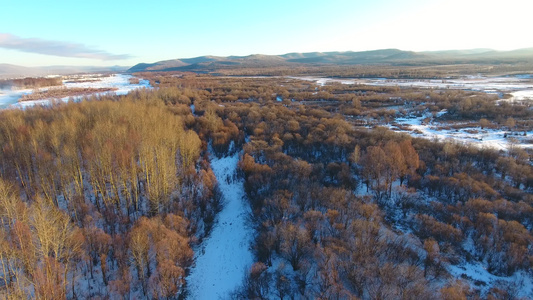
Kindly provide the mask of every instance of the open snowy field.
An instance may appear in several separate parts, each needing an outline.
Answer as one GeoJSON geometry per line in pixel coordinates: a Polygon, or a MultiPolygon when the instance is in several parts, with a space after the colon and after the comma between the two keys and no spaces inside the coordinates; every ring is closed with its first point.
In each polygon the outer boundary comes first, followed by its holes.
{"type": "MultiPolygon", "coordinates": [[[[511,135],[509,131],[490,129],[485,128],[483,129],[476,124],[475,126],[458,129],[447,129],[446,125],[433,121],[425,124],[423,120],[431,116],[431,114],[426,114],[420,117],[406,118],[399,118],[395,119],[394,124],[402,125],[402,129],[395,125],[388,126],[391,130],[399,132],[405,132],[415,137],[423,137],[431,139],[437,139],[440,141],[451,141],[500,150],[508,150],[512,142],[519,142],[515,146],[523,148],[533,148],[533,144],[530,141],[533,134],[533,129],[529,130],[526,135],[522,132],[511,135]],[[511,136],[515,141],[510,140],[511,136]],[[409,128],[406,131],[405,127],[409,128]]],[[[446,111],[442,111],[438,115],[446,114],[446,111]]]]}
{"type": "MultiPolygon", "coordinates": [[[[142,80],[137,84],[131,84],[129,80],[132,76],[131,75],[115,74],[107,77],[103,77],[99,75],[85,75],[74,80],[70,78],[63,80],[63,86],[66,88],[111,88],[118,89],[112,92],[118,95],[123,95],[133,90],[140,88],[150,88],[149,80],[142,80]]],[[[22,89],[18,90],[15,89],[11,90],[0,90],[0,109],[11,108],[23,108],[36,105],[46,105],[57,99],[43,99],[19,102],[19,99],[25,94],[30,94],[34,91],[31,89],[22,89]]],[[[72,98],[80,98],[84,96],[80,96],[76,97],[66,97],[59,99],[65,102],[72,98]]],[[[43,88],[41,90],[45,90],[48,88],[43,88]]]]}
{"type": "Polygon", "coordinates": [[[529,75],[518,75],[514,76],[489,77],[479,76],[467,76],[455,79],[393,79],[381,78],[359,79],[342,79],[314,77],[288,77],[291,78],[312,81],[322,85],[329,83],[354,84],[362,84],[380,86],[396,86],[403,87],[426,88],[452,89],[469,90],[491,93],[510,93],[518,100],[529,98],[533,99],[533,78],[529,75]]]}
{"type": "Polygon", "coordinates": [[[533,89],[528,89],[526,90],[522,90],[510,93],[513,95],[512,101],[513,100],[528,100],[533,101],[533,89]]]}
{"type": "Polygon", "coordinates": [[[115,74],[107,77],[90,77],[92,76],[85,77],[81,80],[75,81],[69,79],[64,81],[64,86],[67,88],[115,88],[119,89],[114,92],[118,95],[123,95],[135,89],[142,88],[150,88],[149,80],[140,80],[138,84],[131,84],[128,80],[134,76],[128,75],[119,74],[115,74]]]}

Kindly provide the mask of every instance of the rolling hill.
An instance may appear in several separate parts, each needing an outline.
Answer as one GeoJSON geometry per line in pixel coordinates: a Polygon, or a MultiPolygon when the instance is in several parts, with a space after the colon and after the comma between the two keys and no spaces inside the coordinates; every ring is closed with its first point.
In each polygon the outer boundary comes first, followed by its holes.
{"type": "Polygon", "coordinates": [[[264,55],[258,54],[246,56],[231,56],[227,57],[213,56],[204,56],[193,58],[168,60],[151,63],[141,63],[134,66],[127,71],[132,72],[157,71],[184,71],[207,72],[230,68],[290,67],[295,66],[348,65],[417,65],[421,66],[429,65],[466,64],[493,64],[529,62],[533,62],[533,47],[510,51],[497,51],[488,49],[455,50],[418,52],[395,49],[385,49],[355,52],[326,52],[292,53],[280,55],[264,55]]]}
{"type": "Polygon", "coordinates": [[[269,55],[257,54],[245,56],[204,56],[166,60],[150,63],[140,63],[130,68],[118,66],[108,67],[80,66],[64,66],[26,67],[9,64],[0,64],[0,79],[30,76],[37,76],[107,72],[154,72],[175,71],[205,73],[215,73],[222,70],[240,70],[269,68],[302,69],[311,67],[321,69],[325,67],[348,68],[352,66],[390,66],[394,67],[411,66],[424,67],[473,64],[482,65],[507,65],[522,66],[521,70],[530,70],[529,66],[533,65],[533,48],[526,48],[509,51],[497,51],[490,49],[475,49],[415,52],[396,49],[385,49],[365,51],[289,53],[281,55],[269,55]]]}

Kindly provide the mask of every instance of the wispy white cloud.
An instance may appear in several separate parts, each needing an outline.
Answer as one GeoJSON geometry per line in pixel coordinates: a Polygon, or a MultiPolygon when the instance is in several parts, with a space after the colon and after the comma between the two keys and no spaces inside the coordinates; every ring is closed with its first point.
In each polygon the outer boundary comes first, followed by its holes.
{"type": "Polygon", "coordinates": [[[65,57],[81,58],[105,60],[121,60],[131,58],[131,56],[127,54],[113,54],[102,50],[94,49],[83,44],[60,41],[48,40],[37,38],[24,38],[7,33],[0,33],[0,48],[10,49],[25,52],[65,57]]]}

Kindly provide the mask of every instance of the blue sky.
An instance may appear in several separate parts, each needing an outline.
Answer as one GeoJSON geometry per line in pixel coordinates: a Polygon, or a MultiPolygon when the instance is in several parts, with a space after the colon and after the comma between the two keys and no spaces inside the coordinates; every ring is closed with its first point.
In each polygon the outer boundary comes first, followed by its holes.
{"type": "Polygon", "coordinates": [[[210,55],[284,54],[290,52],[335,51],[354,51],[393,48],[416,51],[481,48],[504,50],[533,47],[533,41],[530,37],[530,0],[489,1],[477,0],[377,0],[369,1],[349,0],[265,1],[261,0],[191,1],[152,1],[94,0],[90,1],[0,0],[0,62],[28,66],[65,65],[133,65],[139,62],[154,62],[159,60],[210,55]]]}

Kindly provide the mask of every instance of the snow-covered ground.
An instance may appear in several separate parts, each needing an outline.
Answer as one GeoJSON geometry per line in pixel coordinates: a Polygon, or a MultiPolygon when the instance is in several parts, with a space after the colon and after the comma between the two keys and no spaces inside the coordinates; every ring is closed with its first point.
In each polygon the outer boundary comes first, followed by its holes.
{"type": "Polygon", "coordinates": [[[529,75],[517,75],[515,76],[485,77],[483,76],[466,76],[455,79],[390,79],[386,78],[354,79],[343,79],[316,77],[289,77],[289,78],[313,81],[320,85],[324,85],[328,83],[355,84],[362,84],[380,86],[395,86],[404,87],[427,88],[452,89],[469,90],[491,93],[509,93],[513,95],[516,100],[533,99],[533,78],[529,75]]]}
{"type": "MultiPolygon", "coordinates": [[[[107,77],[102,77],[98,75],[88,75],[84,76],[82,81],[74,81],[71,79],[65,79],[63,85],[65,88],[114,88],[118,89],[110,93],[121,95],[126,94],[133,90],[140,88],[150,88],[149,80],[142,80],[137,84],[130,84],[129,79],[133,77],[131,75],[115,74],[107,77]]],[[[48,105],[54,99],[43,99],[20,102],[17,101],[25,94],[30,94],[34,91],[31,89],[24,89],[18,90],[14,89],[12,90],[0,90],[0,109],[9,108],[23,108],[38,105],[48,105]]],[[[65,97],[59,100],[66,102],[71,98],[80,98],[84,96],[79,96],[77,97],[65,97]]],[[[46,90],[46,88],[40,90],[46,90]]]]}
{"type": "Polygon", "coordinates": [[[514,96],[510,99],[519,101],[528,100],[533,101],[533,89],[529,89],[525,90],[522,90],[510,93],[514,96]]]}
{"type": "Polygon", "coordinates": [[[448,265],[447,268],[450,274],[456,278],[464,278],[469,280],[474,288],[480,289],[483,296],[487,293],[491,287],[496,286],[499,282],[514,285],[514,286],[518,292],[518,297],[524,297],[524,299],[530,299],[533,295],[533,284],[531,276],[523,271],[519,271],[508,277],[500,277],[489,273],[481,263],[465,263],[458,265],[448,265]]]}
{"type": "Polygon", "coordinates": [[[189,299],[224,299],[229,298],[229,294],[242,284],[245,273],[253,262],[253,256],[250,249],[253,233],[252,229],[246,224],[246,219],[250,212],[244,198],[245,196],[242,180],[233,180],[233,175],[236,171],[239,155],[237,154],[219,159],[212,158],[211,165],[220,187],[224,201],[224,206],[217,219],[209,237],[205,239],[196,251],[195,263],[187,280],[189,291],[189,299]]]}
{"type": "MultiPolygon", "coordinates": [[[[430,139],[437,139],[440,141],[452,140],[456,142],[465,143],[481,147],[491,148],[499,150],[508,150],[511,142],[508,138],[512,137],[520,142],[514,146],[524,148],[533,148],[533,144],[529,143],[520,143],[525,139],[530,139],[533,134],[533,129],[528,131],[524,137],[522,132],[516,135],[510,135],[509,131],[489,129],[482,129],[478,126],[474,127],[469,127],[458,129],[444,129],[445,125],[435,122],[424,123],[423,120],[429,117],[431,118],[431,114],[427,114],[423,116],[415,118],[398,118],[394,121],[403,127],[408,127],[407,131],[394,126],[388,126],[391,130],[399,132],[406,132],[415,137],[422,137],[430,139]]],[[[438,116],[443,114],[447,111],[443,110],[436,115],[438,116]]]]}
{"type": "Polygon", "coordinates": [[[77,81],[65,80],[64,85],[67,88],[117,88],[117,90],[113,92],[118,95],[124,95],[128,93],[133,90],[140,88],[150,88],[149,80],[140,80],[138,84],[131,84],[128,80],[134,76],[128,75],[119,74],[115,74],[108,77],[97,78],[99,77],[93,79],[101,79],[98,81],[92,81],[93,77],[87,77],[85,81],[77,81]]]}

